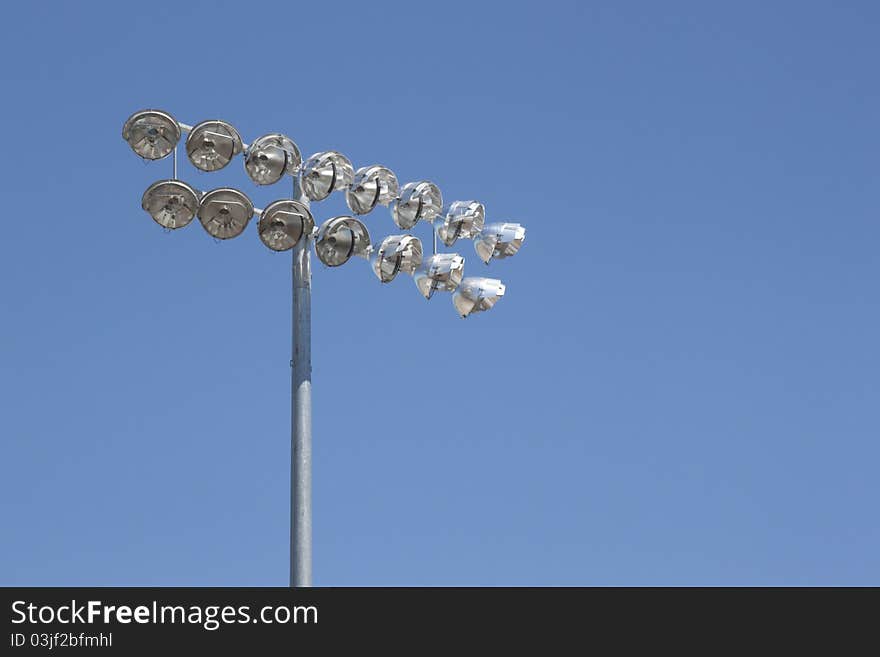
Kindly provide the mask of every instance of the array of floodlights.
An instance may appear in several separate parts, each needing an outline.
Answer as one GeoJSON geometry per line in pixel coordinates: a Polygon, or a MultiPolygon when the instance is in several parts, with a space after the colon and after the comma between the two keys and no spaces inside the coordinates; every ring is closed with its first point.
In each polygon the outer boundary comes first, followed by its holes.
{"type": "MultiPolygon", "coordinates": [[[[137,155],[146,160],[160,160],[175,151],[183,130],[189,133],[184,144],[189,161],[197,168],[208,173],[226,167],[236,155],[243,154],[246,173],[258,185],[272,185],[288,175],[298,177],[301,191],[312,201],[322,201],[336,191],[344,192],[348,206],[354,215],[365,215],[380,205],[387,206],[397,227],[409,231],[420,221],[428,222],[445,245],[451,247],[460,239],[472,239],[477,254],[484,263],[516,255],[524,240],[525,227],[509,222],[485,224],[485,207],[477,201],[456,201],[444,207],[440,189],[430,181],[411,182],[400,187],[394,172],[383,166],[373,165],[355,169],[346,156],[334,151],[318,152],[303,162],[298,146],[287,136],[275,133],[262,136],[248,146],[233,126],[222,120],[206,120],[192,127],[181,123],[166,111],[144,110],[134,113],[124,124],[122,135],[137,155]]],[[[463,277],[464,257],[454,253],[423,254],[422,241],[410,234],[391,235],[383,240],[377,249],[372,246],[369,233],[363,222],[353,216],[332,217],[317,228],[308,205],[292,199],[276,200],[260,211],[242,191],[226,187],[201,192],[176,178],[176,164],[174,178],[154,182],[143,194],[142,207],[160,225],[167,229],[181,229],[197,217],[208,234],[223,241],[241,235],[254,215],[259,214],[258,231],[261,240],[269,249],[280,252],[292,249],[300,239],[315,237],[315,252],[320,261],[330,267],[341,266],[355,255],[371,261],[374,274],[385,284],[402,272],[411,275],[423,296],[429,300],[436,291],[452,292],[454,305],[461,317],[491,309],[505,293],[505,285],[497,278],[463,277]]]]}

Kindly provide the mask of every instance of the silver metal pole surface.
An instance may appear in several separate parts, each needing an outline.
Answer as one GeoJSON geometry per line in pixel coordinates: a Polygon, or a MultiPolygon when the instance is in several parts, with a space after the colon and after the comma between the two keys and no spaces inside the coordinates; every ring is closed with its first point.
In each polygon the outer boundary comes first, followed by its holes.
{"type": "MultiPolygon", "coordinates": [[[[292,391],[291,478],[290,558],[290,587],[310,587],[312,583],[312,502],[311,498],[312,462],[311,383],[311,337],[310,333],[311,315],[310,300],[311,292],[310,251],[311,237],[304,235],[293,249],[293,326],[292,391]]],[[[299,188],[298,180],[294,179],[294,198],[308,205],[309,201],[299,188]]]]}

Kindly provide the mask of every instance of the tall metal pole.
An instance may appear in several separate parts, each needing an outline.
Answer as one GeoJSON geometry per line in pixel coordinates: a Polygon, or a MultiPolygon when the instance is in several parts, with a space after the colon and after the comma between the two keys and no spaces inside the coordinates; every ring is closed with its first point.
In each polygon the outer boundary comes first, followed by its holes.
{"type": "MultiPolygon", "coordinates": [[[[310,306],[311,288],[310,253],[311,237],[304,235],[293,249],[293,290],[292,391],[291,477],[290,558],[290,587],[310,587],[312,583],[312,505],[311,496],[312,462],[311,387],[311,310],[310,306]]],[[[307,205],[309,201],[300,188],[298,180],[294,177],[294,198],[307,205]]]]}

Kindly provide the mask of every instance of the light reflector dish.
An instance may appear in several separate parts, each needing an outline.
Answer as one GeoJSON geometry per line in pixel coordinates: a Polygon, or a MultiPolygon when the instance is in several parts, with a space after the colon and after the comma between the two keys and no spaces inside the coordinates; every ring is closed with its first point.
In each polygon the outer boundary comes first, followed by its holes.
{"type": "Polygon", "coordinates": [[[179,124],[169,113],[159,110],[141,110],[131,115],[126,121],[123,127],[122,136],[138,156],[150,160],[157,160],[165,157],[171,153],[178,142],[181,135],[179,124]]]}
{"type": "Polygon", "coordinates": [[[414,280],[419,290],[426,299],[430,299],[435,291],[454,291],[460,283],[463,276],[464,258],[457,254],[437,254],[423,260],[422,265],[414,272],[414,280]]]}
{"type": "Polygon", "coordinates": [[[284,134],[274,133],[257,138],[247,149],[245,160],[245,168],[250,178],[258,185],[269,185],[277,182],[286,175],[294,173],[302,162],[300,151],[294,142],[284,134]]]}
{"type": "Polygon", "coordinates": [[[165,228],[174,229],[184,227],[191,222],[199,208],[199,197],[195,190],[187,184],[177,180],[161,180],[150,185],[144,193],[142,199],[142,207],[157,223],[165,228]]]}
{"type": "Polygon", "coordinates": [[[442,207],[442,196],[440,190],[434,183],[427,181],[406,183],[401,190],[399,199],[394,200],[391,206],[392,217],[397,225],[403,229],[412,228],[419,220],[432,221],[436,218],[442,207]]]}
{"type": "Polygon", "coordinates": [[[311,201],[319,201],[328,197],[333,191],[346,189],[352,184],[354,177],[354,171],[351,162],[343,155],[334,151],[315,153],[304,164],[300,173],[301,188],[311,201]]]}
{"type": "Polygon", "coordinates": [[[202,197],[198,212],[199,219],[205,229],[209,234],[218,239],[229,239],[240,235],[246,227],[254,212],[253,204],[245,194],[233,188],[219,188],[208,192],[202,197]]]}
{"type": "Polygon", "coordinates": [[[321,262],[330,267],[340,266],[346,262],[353,256],[368,257],[370,252],[370,237],[365,225],[359,220],[349,216],[341,216],[329,219],[321,225],[315,243],[316,254],[321,262]]]}
{"type": "Polygon", "coordinates": [[[422,244],[419,239],[411,235],[393,235],[384,239],[373,258],[372,264],[373,270],[382,283],[391,282],[399,272],[403,272],[411,275],[422,263],[422,244]]]}
{"type": "Polygon", "coordinates": [[[258,230],[261,241],[269,248],[275,251],[285,251],[294,247],[303,235],[310,235],[314,227],[314,220],[309,210],[304,204],[294,200],[278,200],[268,205],[262,212],[258,225],[258,230]]]}
{"type": "Polygon", "coordinates": [[[490,310],[505,293],[505,285],[497,279],[478,277],[469,277],[462,280],[460,285],[453,295],[453,303],[460,316],[464,318],[473,313],[490,310]]]}
{"type": "Polygon", "coordinates": [[[360,215],[367,214],[380,204],[387,206],[399,194],[399,185],[396,177],[392,171],[383,166],[375,165],[358,169],[355,173],[353,181],[346,193],[346,200],[349,207],[355,214],[360,215]]]}
{"type": "Polygon", "coordinates": [[[443,223],[438,229],[438,234],[441,240],[448,246],[452,246],[458,238],[472,239],[483,229],[485,217],[485,210],[483,204],[476,201],[454,201],[445,211],[442,216],[443,223]]]}
{"type": "Polygon", "coordinates": [[[520,248],[524,240],[526,229],[518,223],[494,223],[486,225],[475,237],[474,242],[475,250],[484,263],[488,263],[492,259],[501,259],[515,255],[520,248]]]}
{"type": "Polygon", "coordinates": [[[203,171],[209,172],[221,169],[227,165],[235,155],[241,153],[243,145],[239,134],[232,125],[224,121],[218,120],[208,120],[200,123],[193,127],[188,136],[186,142],[187,155],[194,166],[203,171]]]}

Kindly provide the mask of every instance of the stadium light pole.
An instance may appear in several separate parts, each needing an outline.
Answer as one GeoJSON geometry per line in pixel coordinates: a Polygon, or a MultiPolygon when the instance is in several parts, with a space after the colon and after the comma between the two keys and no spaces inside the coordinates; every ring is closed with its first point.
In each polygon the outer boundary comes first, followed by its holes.
{"type": "Polygon", "coordinates": [[[311,247],[325,266],[336,267],[357,256],[372,260],[373,271],[382,283],[388,283],[402,272],[410,274],[423,296],[429,300],[436,291],[453,293],[453,304],[461,318],[491,309],[506,292],[501,280],[481,277],[463,278],[464,258],[456,253],[437,253],[438,234],[447,247],[460,238],[473,240],[476,253],[485,263],[517,254],[526,234],[523,226],[511,223],[484,224],[484,204],[474,201],[456,201],[444,208],[440,188],[428,181],[410,182],[401,188],[394,173],[379,164],[354,170],[349,160],[335,150],[316,153],[303,163],[297,144],[284,135],[271,132],[248,145],[226,121],[210,120],[194,125],[184,124],[162,110],[142,110],[130,115],[121,134],[137,155],[149,161],[172,156],[172,179],[155,181],[143,194],[142,207],[165,230],[181,229],[197,217],[209,234],[222,241],[242,234],[253,215],[259,215],[259,237],[271,251],[292,250],[291,461],[290,466],[290,587],[310,587],[312,580],[311,247]],[[247,175],[258,185],[272,185],[288,175],[293,177],[293,198],[275,201],[263,209],[255,208],[248,197],[232,187],[201,192],[178,179],[177,145],[185,132],[187,157],[194,167],[207,172],[221,170],[235,157],[243,153],[247,175]],[[309,205],[326,198],[334,191],[345,191],[346,202],[354,215],[365,215],[380,205],[388,206],[397,228],[410,231],[420,220],[431,224],[433,255],[424,258],[421,240],[409,234],[387,236],[375,250],[365,224],[351,215],[330,218],[317,229],[309,205]]]}
{"type": "MultiPolygon", "coordinates": [[[[293,298],[292,311],[292,393],[290,544],[290,587],[312,587],[312,429],[311,376],[311,289],[310,236],[304,235],[293,248],[292,273],[293,298]]],[[[308,206],[310,201],[302,191],[298,178],[294,178],[294,198],[308,206]]]]}

